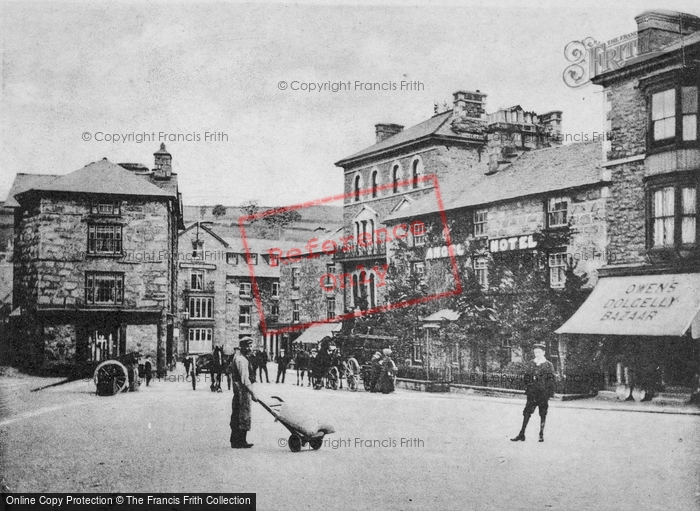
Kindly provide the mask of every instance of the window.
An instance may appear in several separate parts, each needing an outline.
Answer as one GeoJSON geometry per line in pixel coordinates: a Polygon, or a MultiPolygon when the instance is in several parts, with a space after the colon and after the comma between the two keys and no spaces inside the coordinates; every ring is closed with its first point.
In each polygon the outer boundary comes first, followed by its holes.
{"type": "Polygon", "coordinates": [[[568,198],[557,197],[555,198],[549,198],[547,209],[548,215],[548,227],[563,227],[568,225],[568,198]]]}
{"type": "Polygon", "coordinates": [[[91,213],[99,215],[120,215],[120,201],[98,201],[91,204],[91,213]]]}
{"type": "Polygon", "coordinates": [[[237,265],[238,263],[238,255],[234,253],[227,253],[226,257],[227,263],[228,264],[233,265],[237,265]]]}
{"type": "Polygon", "coordinates": [[[279,298],[280,294],[280,283],[278,282],[272,282],[271,285],[271,294],[272,298],[279,298]]]}
{"type": "Polygon", "coordinates": [[[482,288],[482,289],[486,289],[488,286],[488,263],[486,257],[481,257],[474,260],[473,266],[476,280],[482,288]]]}
{"type": "Polygon", "coordinates": [[[335,265],[332,263],[327,263],[326,268],[326,275],[324,283],[324,287],[328,290],[333,290],[335,285],[335,280],[333,276],[335,273],[335,265]]]}
{"type": "Polygon", "coordinates": [[[413,233],[413,241],[414,247],[419,247],[425,245],[425,224],[421,223],[416,223],[412,225],[411,230],[413,233]]]}
{"type": "Polygon", "coordinates": [[[85,300],[87,304],[104,305],[116,305],[123,303],[124,283],[124,278],[123,274],[111,273],[104,273],[88,272],[86,275],[85,300]]]}
{"type": "Polygon", "coordinates": [[[274,267],[279,266],[279,257],[276,255],[268,255],[266,259],[267,261],[269,266],[274,267]]]}
{"type": "Polygon", "coordinates": [[[327,307],[327,319],[334,319],[335,317],[335,299],[333,298],[329,298],[326,303],[327,307]]]}
{"type": "Polygon", "coordinates": [[[254,253],[250,253],[252,254],[242,254],[243,257],[247,264],[252,265],[257,265],[258,263],[258,254],[254,253]]]}
{"type": "Polygon", "coordinates": [[[694,85],[676,87],[651,94],[650,137],[652,146],[659,146],[672,145],[677,141],[681,143],[697,141],[698,117],[698,87],[694,85]]]}
{"type": "Polygon", "coordinates": [[[392,189],[394,194],[398,193],[399,171],[399,167],[398,165],[394,165],[392,171],[392,181],[393,187],[392,189]]]}
{"type": "Polygon", "coordinates": [[[122,253],[122,226],[118,225],[100,225],[90,224],[88,227],[88,253],[93,254],[98,254],[117,255],[122,253]]]}
{"type": "Polygon", "coordinates": [[[566,278],[565,274],[567,263],[567,256],[565,251],[558,251],[560,252],[549,253],[549,259],[550,288],[560,288],[564,287],[566,278]]]}
{"type": "Polygon", "coordinates": [[[474,236],[479,237],[486,236],[487,232],[488,210],[482,209],[484,210],[478,210],[474,212],[474,236]]]}
{"type": "Polygon", "coordinates": [[[239,315],[239,325],[244,326],[251,326],[251,305],[241,305],[239,315]]]}
{"type": "Polygon", "coordinates": [[[375,198],[378,196],[378,171],[374,170],[372,174],[371,181],[372,193],[372,197],[375,198]]]}
{"type": "Polygon", "coordinates": [[[213,328],[190,328],[188,331],[188,353],[210,353],[212,350],[212,340],[213,328]]]}
{"type": "Polygon", "coordinates": [[[301,268],[299,267],[293,267],[292,270],[292,288],[295,289],[299,289],[300,285],[301,275],[301,268]]]}
{"type": "Polygon", "coordinates": [[[199,270],[191,270],[190,277],[190,289],[193,290],[200,290],[200,291],[204,289],[204,272],[199,270]]]}
{"type": "Polygon", "coordinates": [[[251,283],[241,283],[239,289],[239,296],[242,297],[250,297],[251,295],[251,283]]]}
{"type": "Polygon", "coordinates": [[[412,360],[415,363],[419,363],[419,364],[423,362],[423,352],[422,345],[419,343],[415,344],[413,344],[412,349],[413,347],[412,360]]]}
{"type": "Polygon", "coordinates": [[[209,297],[189,297],[189,319],[213,319],[213,298],[209,297]]]}
{"type": "Polygon", "coordinates": [[[300,300],[296,299],[298,300],[292,300],[292,321],[296,323],[300,322],[300,300]]]}
{"type": "Polygon", "coordinates": [[[696,245],[697,237],[697,188],[696,184],[687,184],[673,185],[656,188],[651,190],[650,211],[650,248],[656,248],[673,247],[683,245],[696,245]]]}
{"type": "Polygon", "coordinates": [[[425,274],[425,263],[423,262],[415,262],[413,263],[412,264],[412,273],[421,277],[425,274]]]}
{"type": "Polygon", "coordinates": [[[203,260],[204,258],[204,244],[203,240],[192,240],[192,259],[203,260]]]}
{"type": "Polygon", "coordinates": [[[412,162],[412,188],[416,190],[419,186],[420,167],[420,161],[421,160],[417,159],[412,162]]]}
{"type": "Polygon", "coordinates": [[[277,302],[275,302],[271,304],[271,315],[274,316],[279,316],[279,303],[277,302]]]}
{"type": "Polygon", "coordinates": [[[361,181],[360,175],[356,175],[354,181],[354,199],[356,202],[360,200],[360,179],[361,181]]]}

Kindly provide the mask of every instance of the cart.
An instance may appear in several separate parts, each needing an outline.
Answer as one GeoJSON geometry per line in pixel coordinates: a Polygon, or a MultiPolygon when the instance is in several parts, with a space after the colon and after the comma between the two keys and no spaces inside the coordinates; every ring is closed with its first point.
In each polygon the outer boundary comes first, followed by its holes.
{"type": "Polygon", "coordinates": [[[291,433],[288,442],[289,449],[293,452],[300,452],[303,446],[309,445],[314,451],[320,449],[323,444],[324,435],[336,432],[332,426],[311,426],[303,424],[303,418],[297,416],[298,414],[285,403],[280,397],[274,396],[270,398],[278,401],[269,405],[259,398],[258,401],[261,405],[264,408],[291,433]]]}

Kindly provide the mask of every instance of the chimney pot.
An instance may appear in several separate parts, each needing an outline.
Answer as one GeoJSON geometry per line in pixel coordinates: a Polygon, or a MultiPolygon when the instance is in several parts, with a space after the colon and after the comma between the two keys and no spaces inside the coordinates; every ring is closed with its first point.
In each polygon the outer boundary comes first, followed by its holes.
{"type": "Polygon", "coordinates": [[[399,133],[404,129],[404,126],[396,124],[380,124],[375,124],[376,143],[379,143],[386,139],[399,133]]]}
{"type": "Polygon", "coordinates": [[[640,55],[658,50],[665,46],[678,40],[682,37],[695,32],[700,31],[700,19],[696,16],[675,11],[656,9],[642,13],[634,18],[637,23],[638,41],[638,51],[640,55]]]}

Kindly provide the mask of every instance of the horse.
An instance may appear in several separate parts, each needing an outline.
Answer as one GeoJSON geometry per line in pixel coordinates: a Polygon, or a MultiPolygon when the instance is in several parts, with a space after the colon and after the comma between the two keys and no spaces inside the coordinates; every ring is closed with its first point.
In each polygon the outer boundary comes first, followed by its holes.
{"type": "Polygon", "coordinates": [[[297,352],[295,358],[295,365],[297,377],[297,385],[303,386],[304,379],[304,375],[307,374],[308,382],[309,387],[311,384],[310,357],[308,352],[300,348],[297,352]]]}
{"type": "Polygon", "coordinates": [[[221,379],[224,366],[225,357],[224,356],[222,347],[216,346],[213,351],[212,358],[211,372],[212,382],[210,388],[212,392],[222,392],[221,387],[221,379]]]}

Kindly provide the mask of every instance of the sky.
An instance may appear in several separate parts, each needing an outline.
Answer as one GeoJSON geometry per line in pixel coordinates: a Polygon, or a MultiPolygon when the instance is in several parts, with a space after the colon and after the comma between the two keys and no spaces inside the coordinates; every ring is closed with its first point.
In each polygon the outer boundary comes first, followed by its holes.
{"type": "Polygon", "coordinates": [[[116,163],[134,162],[153,167],[153,155],[163,140],[172,156],[185,205],[238,205],[251,200],[270,206],[287,205],[342,193],[342,170],[333,163],[375,143],[376,123],[396,123],[409,127],[433,116],[434,102],[451,104],[453,91],[477,89],[486,94],[486,112],[517,104],[536,113],[562,109],[564,134],[591,134],[604,129],[602,88],[591,84],[575,89],[567,86],[561,76],[569,63],[563,54],[566,43],[591,37],[603,42],[636,30],[635,15],[659,7],[700,15],[697,0],[582,2],[408,2],[302,3],[126,2],[0,2],[0,76],[0,200],[4,199],[16,173],[66,174],[105,157],[116,163]],[[357,90],[355,82],[385,84],[390,90],[357,90]],[[294,90],[313,83],[326,84],[326,90],[294,90]],[[327,90],[338,82],[350,83],[350,90],[327,90]],[[420,82],[410,90],[401,90],[401,82],[420,82]]]}

